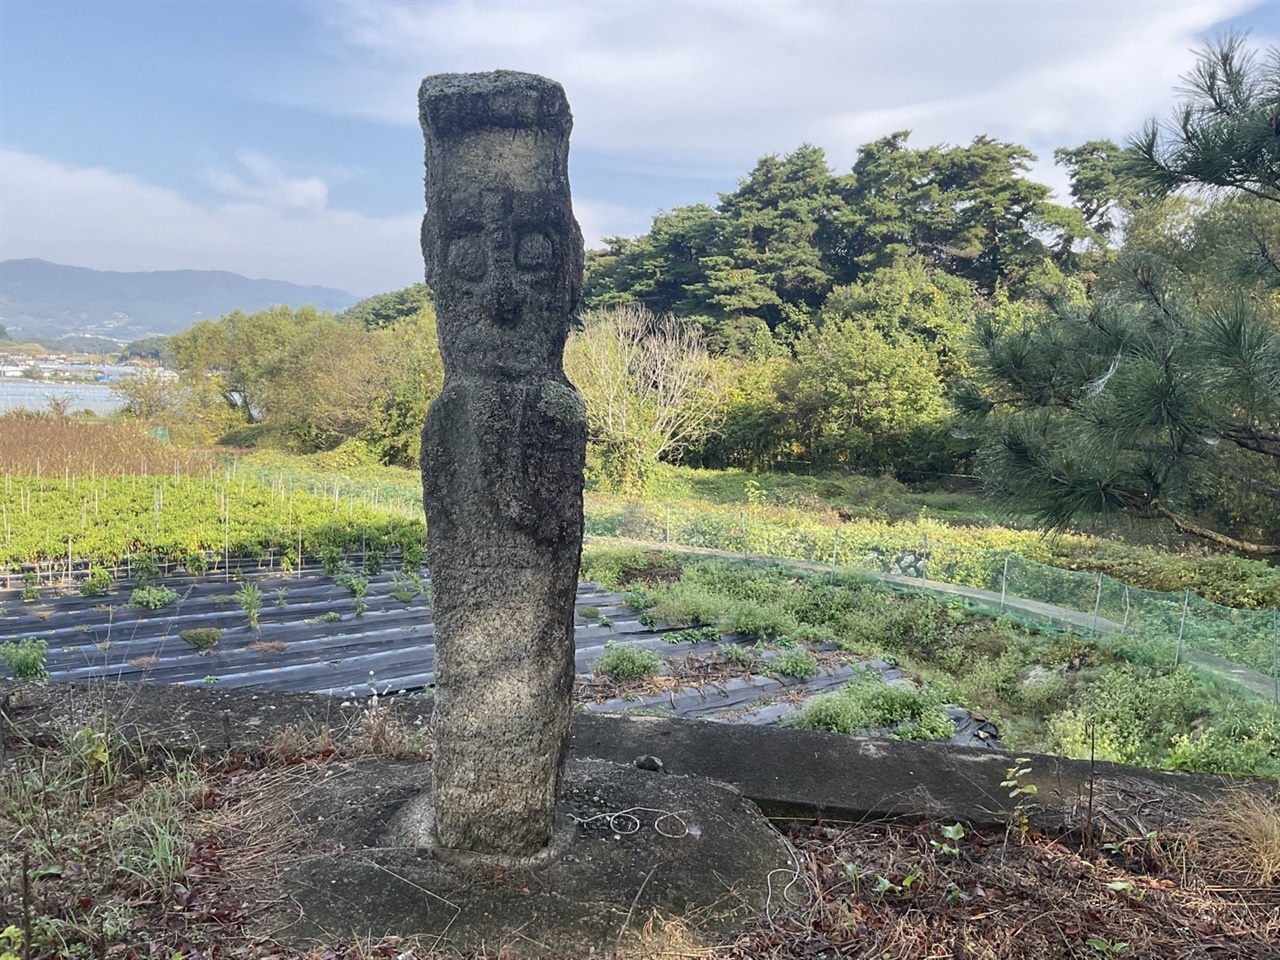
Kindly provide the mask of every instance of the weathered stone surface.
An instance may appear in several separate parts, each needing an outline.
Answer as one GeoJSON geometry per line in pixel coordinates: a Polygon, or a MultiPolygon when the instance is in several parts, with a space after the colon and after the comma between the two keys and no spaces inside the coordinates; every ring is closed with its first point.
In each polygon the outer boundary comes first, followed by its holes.
{"type": "Polygon", "coordinates": [[[583,245],[570,203],[567,162],[571,115],[560,85],[535,75],[503,72],[428,77],[420,89],[420,114],[426,147],[426,213],[421,234],[427,281],[435,292],[446,383],[429,411],[423,433],[422,468],[436,631],[435,761],[436,841],[445,848],[508,856],[530,855],[550,842],[558,781],[567,755],[573,673],[573,607],[582,536],[582,475],[586,437],[585,406],[562,370],[563,347],[581,288],[583,245]]]}
{"type": "Polygon", "coordinates": [[[697,932],[716,939],[734,934],[763,908],[772,888],[775,895],[794,875],[796,865],[786,844],[754,806],[734,788],[697,777],[671,776],[598,760],[574,760],[568,765],[559,801],[563,825],[547,857],[533,863],[499,865],[441,860],[438,851],[414,850],[418,827],[432,813],[430,793],[415,794],[412,765],[370,760],[317,783],[295,806],[296,820],[315,832],[285,876],[291,902],[274,917],[288,925],[277,933],[296,943],[325,938],[331,931],[370,930],[417,935],[438,949],[464,951],[509,945],[525,956],[607,957],[627,932],[636,933],[652,913],[686,919],[697,932]]]}

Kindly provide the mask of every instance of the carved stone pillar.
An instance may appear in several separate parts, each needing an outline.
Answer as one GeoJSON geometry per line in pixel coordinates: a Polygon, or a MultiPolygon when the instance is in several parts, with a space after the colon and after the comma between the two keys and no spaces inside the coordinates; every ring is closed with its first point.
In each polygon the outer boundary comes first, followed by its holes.
{"type": "Polygon", "coordinates": [[[573,677],[573,614],[582,536],[582,490],[586,427],[584,402],[562,372],[563,348],[582,285],[582,238],[572,212],[566,165],[572,117],[561,85],[536,75],[500,71],[427,77],[419,90],[420,118],[425,140],[427,212],[421,229],[427,281],[435,295],[445,385],[426,416],[421,457],[436,640],[434,794],[436,842],[441,848],[513,857],[530,856],[551,841],[557,789],[568,749],[573,677]]]}

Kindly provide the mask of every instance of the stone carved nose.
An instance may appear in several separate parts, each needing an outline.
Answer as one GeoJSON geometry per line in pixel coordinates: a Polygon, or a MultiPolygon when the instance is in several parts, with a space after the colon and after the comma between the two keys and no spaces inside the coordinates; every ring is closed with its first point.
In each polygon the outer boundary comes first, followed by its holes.
{"type": "Polygon", "coordinates": [[[487,285],[484,292],[482,307],[495,323],[501,325],[514,325],[519,319],[519,305],[516,288],[510,277],[500,275],[487,285]]]}

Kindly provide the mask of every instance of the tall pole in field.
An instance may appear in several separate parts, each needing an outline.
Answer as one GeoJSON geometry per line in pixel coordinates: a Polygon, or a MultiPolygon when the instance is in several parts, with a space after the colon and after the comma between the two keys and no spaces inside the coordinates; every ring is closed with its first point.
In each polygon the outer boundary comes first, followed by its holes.
{"type": "Polygon", "coordinates": [[[563,350],[582,284],[583,246],[571,205],[567,168],[571,114],[561,85],[531,74],[500,72],[430,76],[422,83],[418,101],[425,144],[427,210],[421,234],[427,281],[435,294],[445,385],[426,416],[421,457],[436,640],[434,716],[434,843],[438,849],[522,858],[538,852],[552,839],[558,784],[568,752],[574,668],[573,615],[583,527],[583,472],[586,437],[585,403],[563,372],[563,350]]]}

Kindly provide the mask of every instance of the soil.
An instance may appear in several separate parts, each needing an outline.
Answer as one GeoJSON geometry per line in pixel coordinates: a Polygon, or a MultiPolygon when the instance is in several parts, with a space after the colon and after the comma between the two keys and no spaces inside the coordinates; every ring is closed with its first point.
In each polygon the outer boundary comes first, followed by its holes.
{"type": "MultiPolygon", "coordinates": [[[[639,898],[633,911],[613,911],[603,949],[620,957],[833,958],[1016,960],[1120,957],[1159,960],[1277,960],[1280,950],[1280,857],[1272,846],[1270,874],[1262,844],[1225,828],[1213,809],[1187,801],[1176,819],[1167,815],[1091,845],[1076,833],[1056,837],[1021,828],[1014,818],[1004,830],[981,830],[927,818],[856,823],[774,821],[795,854],[794,866],[768,877],[761,910],[706,933],[705,917],[686,911],[653,912],[639,898]]],[[[359,824],[375,824],[422,787],[429,750],[411,745],[412,716],[383,715],[381,726],[366,714],[325,735],[312,711],[247,692],[173,689],[132,709],[134,733],[153,723],[182,744],[206,777],[207,788],[195,808],[184,876],[167,889],[123,892],[117,881],[72,870],[31,881],[31,903],[112,900],[134,918],[128,931],[108,941],[99,930],[85,930],[82,955],[124,958],[222,957],[263,960],[443,957],[443,940],[409,937],[410,930],[347,922],[318,932],[323,942],[302,942],[289,932],[302,864],[310,863],[333,882],[356,875],[354,849],[379,844],[377,829],[362,836],[359,824]],[[225,710],[236,718],[228,751],[221,719],[225,710]]],[[[54,733],[77,717],[40,715],[56,700],[39,687],[6,685],[5,763],[32,763],[62,746],[54,733]]],[[[493,868],[477,889],[508,900],[524,900],[536,890],[519,872],[493,868]]],[[[518,937],[487,942],[470,957],[581,956],[581,952],[547,951],[518,937]]],[[[0,879],[0,924],[23,925],[25,895],[17,878],[0,879]]],[[[86,717],[102,704],[83,688],[77,709],[86,717]]],[[[1280,824],[1280,793],[1272,783],[1266,801],[1280,824]]],[[[32,960],[72,955],[66,950],[36,950],[32,960]]]]}

